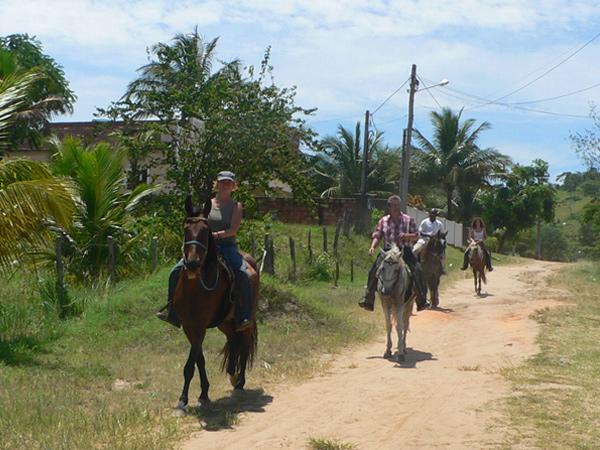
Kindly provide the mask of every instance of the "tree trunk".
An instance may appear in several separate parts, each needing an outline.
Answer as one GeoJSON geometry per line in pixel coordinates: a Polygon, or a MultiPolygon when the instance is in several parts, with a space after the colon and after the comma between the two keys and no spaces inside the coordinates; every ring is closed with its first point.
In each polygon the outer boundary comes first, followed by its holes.
{"type": "Polygon", "coordinates": [[[452,205],[452,199],[453,187],[446,186],[447,208],[447,214],[446,218],[452,220],[453,220],[452,205]]]}

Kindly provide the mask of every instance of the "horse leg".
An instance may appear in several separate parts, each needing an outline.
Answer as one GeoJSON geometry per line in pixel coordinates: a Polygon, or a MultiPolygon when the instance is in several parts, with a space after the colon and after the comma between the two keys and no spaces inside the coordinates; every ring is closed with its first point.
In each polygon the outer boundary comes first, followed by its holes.
{"type": "Polygon", "coordinates": [[[385,358],[390,358],[392,354],[391,351],[392,346],[391,333],[391,309],[389,300],[382,300],[382,309],[384,314],[386,325],[386,331],[387,337],[386,350],[383,356],[385,358]]]}
{"type": "Polygon", "coordinates": [[[403,312],[404,306],[401,298],[399,302],[396,306],[396,328],[398,343],[397,341],[398,355],[398,361],[404,361],[405,351],[406,353],[404,330],[404,321],[403,312]]]}
{"type": "Polygon", "coordinates": [[[194,365],[197,358],[197,349],[192,345],[190,349],[189,355],[183,370],[184,378],[184,383],[181,395],[179,399],[178,403],[176,407],[176,411],[184,411],[188,403],[188,393],[190,384],[193,377],[195,369],[194,365]]]}
{"type": "Polygon", "coordinates": [[[205,363],[205,359],[203,353],[202,347],[200,347],[197,357],[196,363],[200,376],[201,393],[198,399],[199,404],[209,403],[210,401],[208,394],[210,384],[209,383],[206,370],[205,363]]]}
{"type": "Polygon", "coordinates": [[[474,286],[475,292],[477,295],[477,279],[478,275],[476,270],[472,264],[473,276],[474,282],[474,286]]]}

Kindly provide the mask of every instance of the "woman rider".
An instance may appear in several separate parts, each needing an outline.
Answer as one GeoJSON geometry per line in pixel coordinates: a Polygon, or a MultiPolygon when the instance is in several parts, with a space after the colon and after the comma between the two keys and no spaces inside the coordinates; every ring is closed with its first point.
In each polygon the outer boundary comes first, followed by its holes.
{"type": "MultiPolygon", "coordinates": [[[[239,251],[236,242],[236,235],[242,221],[242,207],[240,203],[232,199],[231,194],[236,188],[235,173],[228,171],[222,171],[217,175],[216,188],[216,194],[212,201],[211,210],[207,219],[210,228],[219,250],[228,264],[235,273],[236,292],[239,297],[235,317],[237,325],[236,331],[241,331],[251,325],[251,289],[245,261],[239,251]]],[[[175,290],[184,261],[180,260],[173,269],[169,277],[168,304],[166,308],[157,313],[157,317],[170,323],[176,327],[180,327],[180,321],[176,314],[172,304],[175,290]]]]}
{"type": "MultiPolygon", "coordinates": [[[[471,227],[469,233],[469,240],[474,241],[481,244],[485,254],[485,263],[488,271],[493,271],[491,263],[491,255],[489,251],[485,246],[484,242],[487,237],[486,227],[484,221],[479,217],[475,217],[472,222],[471,227]]],[[[469,252],[468,247],[464,255],[463,265],[460,270],[465,270],[468,268],[469,258],[469,252]]]]}

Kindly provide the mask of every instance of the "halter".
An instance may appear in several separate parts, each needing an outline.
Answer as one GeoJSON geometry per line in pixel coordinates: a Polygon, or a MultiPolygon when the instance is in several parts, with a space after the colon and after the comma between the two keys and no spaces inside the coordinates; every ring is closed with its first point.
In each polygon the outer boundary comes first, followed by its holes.
{"type": "MultiPolygon", "coordinates": [[[[201,271],[198,277],[201,284],[205,291],[210,292],[215,290],[218,284],[220,271],[217,267],[217,273],[215,281],[212,287],[209,288],[204,282],[202,276],[201,271]]],[[[183,242],[182,252],[185,245],[196,245],[207,251],[208,251],[208,247],[203,243],[197,240],[191,240],[183,242]]],[[[183,264],[186,269],[190,270],[187,265],[185,254],[183,256],[183,264]]]]}

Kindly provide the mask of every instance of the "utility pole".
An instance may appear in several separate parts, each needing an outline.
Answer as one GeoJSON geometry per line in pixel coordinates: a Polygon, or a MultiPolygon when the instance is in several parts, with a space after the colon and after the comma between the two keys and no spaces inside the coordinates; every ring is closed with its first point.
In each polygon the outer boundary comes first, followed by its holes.
{"type": "Polygon", "coordinates": [[[414,96],[419,84],[416,74],[416,64],[412,65],[410,80],[409,97],[408,122],[406,132],[406,138],[404,142],[403,162],[402,167],[400,187],[401,209],[405,214],[407,212],[408,200],[408,192],[409,170],[410,162],[411,142],[414,113],[414,96]]]}
{"type": "Polygon", "coordinates": [[[369,133],[369,125],[370,115],[369,110],[366,110],[365,115],[364,133],[363,156],[362,163],[361,186],[360,211],[359,218],[359,230],[363,233],[367,232],[368,227],[367,218],[368,214],[367,189],[368,157],[369,133]]]}

